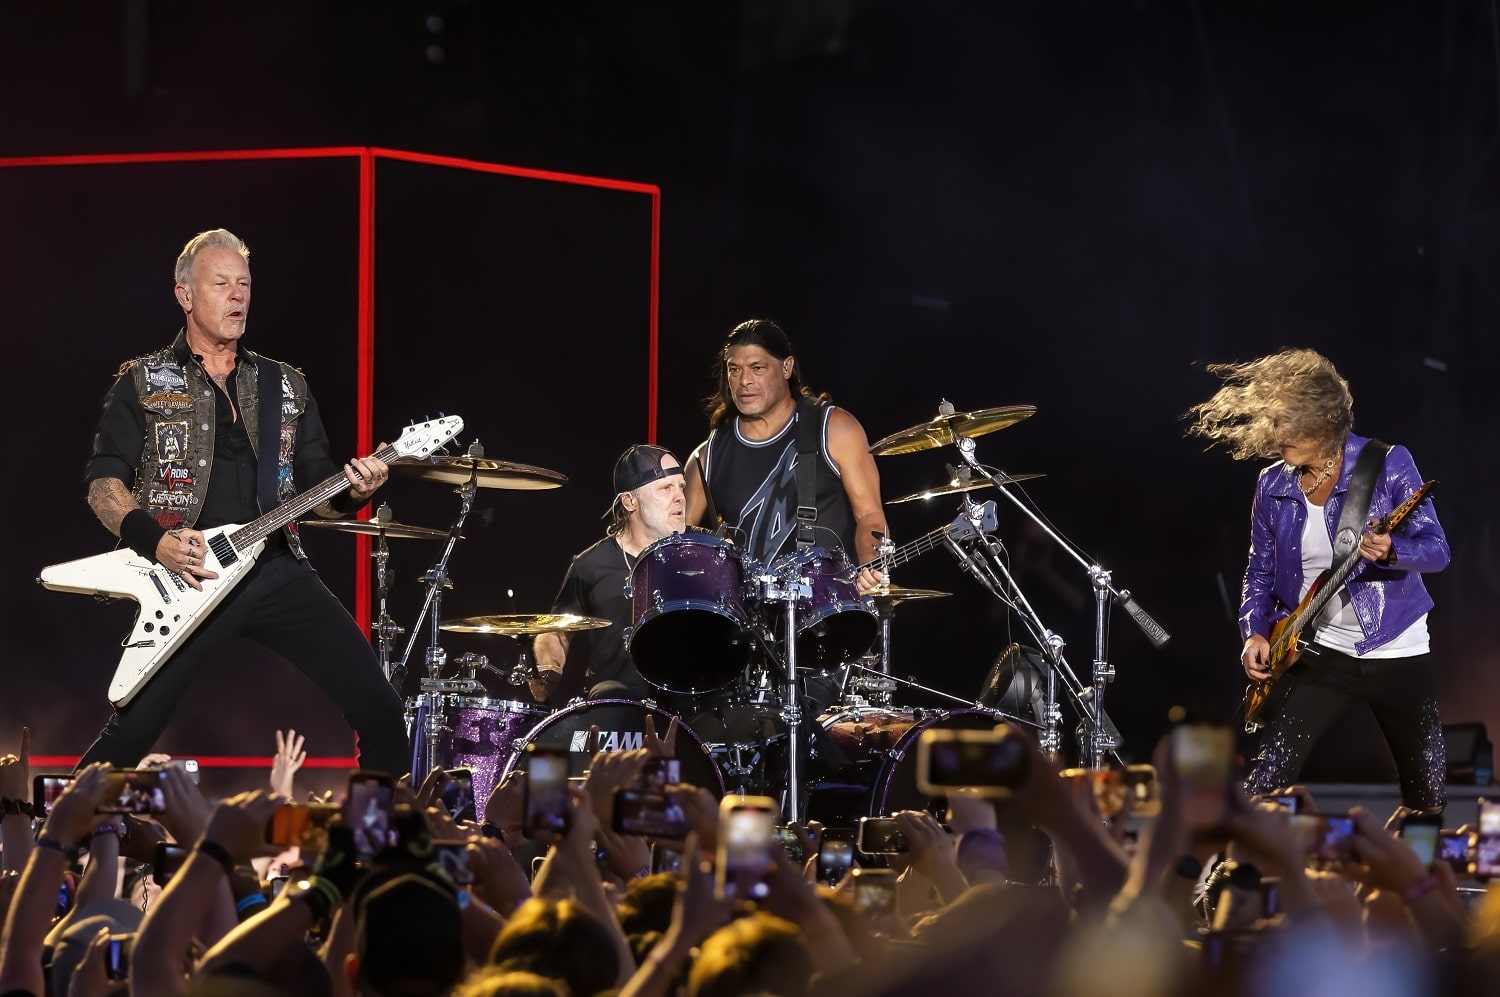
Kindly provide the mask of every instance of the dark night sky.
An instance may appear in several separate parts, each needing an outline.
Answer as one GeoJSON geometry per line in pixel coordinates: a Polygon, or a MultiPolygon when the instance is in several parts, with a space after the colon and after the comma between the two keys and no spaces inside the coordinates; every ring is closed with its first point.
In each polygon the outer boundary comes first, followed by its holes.
{"type": "MultiPolygon", "coordinates": [[[[1235,635],[1220,586],[1236,601],[1254,469],[1182,439],[1179,414],[1214,388],[1201,365],[1306,344],[1327,353],[1352,382],[1359,430],[1410,446],[1437,493],[1456,564],[1431,582],[1446,720],[1500,720],[1494,650],[1493,427],[1485,371],[1494,366],[1500,114],[1489,4],[1128,3],[658,2],[551,5],[468,2],[199,4],[133,0],[92,6],[13,2],[0,13],[0,155],[367,144],[658,183],[663,189],[660,440],[683,452],[702,439],[712,352],[728,327],[755,313],[783,322],[814,384],[858,416],[872,439],[929,418],[944,396],[963,409],[1035,403],[1035,418],[980,441],[980,457],[1011,471],[1045,473],[1026,492],[1055,526],[1112,571],[1177,638],[1159,654],[1116,612],[1108,652],[1120,675],[1107,701],[1134,757],[1146,754],[1171,702],[1226,716],[1240,694],[1235,635]]],[[[21,356],[10,377],[12,418],[58,411],[43,454],[17,455],[18,466],[64,473],[7,490],[8,519],[28,534],[9,572],[12,695],[0,695],[0,730],[45,713],[40,751],[79,752],[99,721],[114,623],[106,611],[32,585],[38,565],[105,548],[77,484],[95,404],[117,362],[154,346],[174,322],[164,272],[179,244],[196,229],[229,223],[257,250],[258,348],[327,371],[313,380],[336,437],[352,443],[352,361],[340,368],[340,337],[353,330],[352,186],[322,169],[261,173],[56,176],[43,181],[0,169],[8,278],[1,318],[21,356]],[[58,341],[79,349],[71,377],[46,376],[58,341]],[[297,316],[338,333],[309,342],[297,316]]],[[[492,426],[472,425],[496,456],[561,469],[575,481],[545,501],[494,497],[495,532],[474,546],[455,613],[545,609],[569,555],[592,536],[611,457],[644,431],[641,206],[514,187],[502,191],[394,174],[382,194],[379,434],[416,416],[402,402],[489,413],[492,426]],[[552,279],[506,281],[534,264],[552,279]]],[[[897,669],[968,698],[1007,637],[1002,617],[949,557],[935,553],[897,576],[956,596],[897,614],[897,669]]],[[[1093,652],[1092,612],[1083,570],[1002,508],[1002,531],[1022,581],[1085,675],[1093,652]]],[[[276,662],[204,682],[191,705],[222,738],[224,698],[248,695],[332,732],[338,725],[276,662]]],[[[941,480],[946,453],[880,459],[887,499],[941,480]]],[[[951,505],[892,509],[898,541],[948,520],[951,505]]],[[[334,586],[348,586],[348,544],[328,543],[320,561],[334,586]]],[[[428,496],[403,491],[391,499],[440,523],[451,512],[428,496]]],[[[174,749],[209,753],[184,726],[174,749]]],[[[427,554],[409,553],[399,571],[412,577],[427,554]]]]}

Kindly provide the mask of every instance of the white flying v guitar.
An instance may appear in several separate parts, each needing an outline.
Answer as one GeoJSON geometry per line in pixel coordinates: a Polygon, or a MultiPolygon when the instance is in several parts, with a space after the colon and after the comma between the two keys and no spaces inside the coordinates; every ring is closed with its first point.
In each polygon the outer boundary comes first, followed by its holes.
{"type": "MultiPolygon", "coordinates": [[[[117,708],[129,702],[249,571],[264,548],[266,538],[351,486],[342,471],[246,525],[231,524],[203,531],[206,542],[203,567],[220,575],[217,579],[200,579],[202,591],[191,588],[174,572],[125,548],[44,568],[38,579],[45,588],[106,598],[127,598],[136,601],[140,607],[130,632],[122,642],[124,651],[109,688],[108,697],[117,708]]],[[[396,442],[372,455],[390,465],[402,458],[424,458],[455,437],[464,427],[461,417],[448,416],[409,425],[396,442]]]]}

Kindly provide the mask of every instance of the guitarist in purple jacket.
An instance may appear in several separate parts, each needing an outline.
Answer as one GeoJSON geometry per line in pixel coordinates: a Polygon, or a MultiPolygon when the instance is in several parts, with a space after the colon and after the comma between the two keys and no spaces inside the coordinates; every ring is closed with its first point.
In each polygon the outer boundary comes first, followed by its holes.
{"type": "MultiPolygon", "coordinates": [[[[1300,348],[1242,363],[1209,366],[1224,384],[1212,398],[1190,410],[1190,433],[1227,447],[1236,459],[1281,458],[1260,473],[1251,513],[1251,541],[1239,615],[1243,670],[1252,683],[1274,681],[1258,755],[1246,783],[1249,794],[1265,794],[1295,782],[1312,747],[1357,700],[1369,705],[1395,760],[1405,806],[1437,814],[1444,806],[1446,761],[1429,647],[1427,616],[1433,605],[1421,575],[1442,570],[1451,560],[1448,545],[1431,500],[1423,498],[1400,519],[1400,507],[1422,487],[1422,479],[1405,447],[1391,446],[1382,464],[1372,463],[1368,510],[1357,510],[1358,529],[1341,533],[1340,524],[1362,452],[1373,442],[1353,433],[1352,395],[1332,363],[1314,351],[1300,348]],[[1298,657],[1290,626],[1323,596],[1327,603],[1299,629],[1304,650],[1298,657]],[[1397,510],[1399,521],[1387,534],[1369,528],[1368,524],[1397,510]],[[1346,565],[1341,585],[1324,573],[1346,565]]],[[[1376,442],[1369,460],[1386,448],[1376,442]]]]}

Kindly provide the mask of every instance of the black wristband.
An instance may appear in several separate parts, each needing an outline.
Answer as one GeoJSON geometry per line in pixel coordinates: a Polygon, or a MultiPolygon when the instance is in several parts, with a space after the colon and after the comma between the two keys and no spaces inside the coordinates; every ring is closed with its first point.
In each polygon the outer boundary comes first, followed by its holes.
{"type": "Polygon", "coordinates": [[[231,854],[222,845],[204,838],[197,843],[196,850],[200,853],[215,860],[223,869],[226,874],[232,881],[236,864],[231,854]]]}
{"type": "Polygon", "coordinates": [[[120,537],[127,547],[146,560],[155,562],[157,547],[161,538],[167,532],[145,509],[134,509],[120,523],[120,537]]]}
{"type": "Polygon", "coordinates": [[[367,504],[369,499],[360,500],[355,498],[350,490],[346,490],[328,500],[328,505],[345,518],[351,517],[367,504]]]}
{"type": "Polygon", "coordinates": [[[24,815],[28,818],[35,818],[34,804],[30,801],[24,800],[13,800],[6,798],[0,798],[0,816],[24,815]]]}
{"type": "Polygon", "coordinates": [[[493,839],[505,842],[506,838],[503,829],[490,821],[486,821],[481,824],[480,831],[481,835],[485,838],[493,839]]]}

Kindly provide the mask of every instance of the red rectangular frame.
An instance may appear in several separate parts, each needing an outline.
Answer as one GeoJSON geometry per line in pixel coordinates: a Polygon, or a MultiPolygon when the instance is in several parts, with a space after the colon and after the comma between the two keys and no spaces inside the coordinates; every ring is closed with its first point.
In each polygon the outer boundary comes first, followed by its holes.
{"type": "MultiPolygon", "coordinates": [[[[0,168],[271,160],[354,158],[358,160],[358,195],[359,199],[357,320],[358,356],[356,399],[357,453],[371,453],[374,444],[373,407],[375,347],[374,333],[375,251],[375,160],[384,159],[648,195],[651,200],[647,441],[655,443],[657,430],[660,232],[661,190],[657,185],[529,168],[370,146],[329,147],[8,157],[0,157],[0,168]]],[[[366,632],[371,624],[371,592],[368,571],[369,537],[355,537],[355,619],[366,632]]],[[[216,756],[198,759],[206,767],[265,767],[270,759],[253,756],[216,756]]],[[[42,766],[74,765],[78,759],[65,756],[34,756],[30,762],[42,766]]],[[[354,758],[308,759],[309,767],[351,767],[354,758]]]]}

